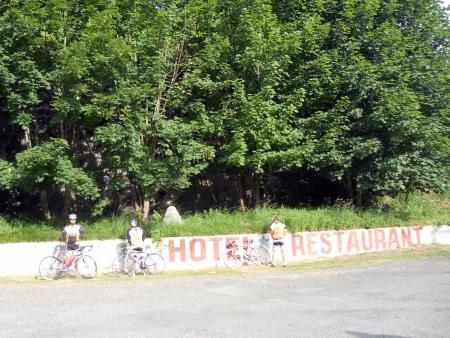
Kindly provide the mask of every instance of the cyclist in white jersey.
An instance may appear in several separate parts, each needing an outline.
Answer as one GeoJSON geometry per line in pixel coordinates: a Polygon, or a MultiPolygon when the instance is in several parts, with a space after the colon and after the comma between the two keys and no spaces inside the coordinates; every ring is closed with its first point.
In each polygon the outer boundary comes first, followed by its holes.
{"type": "MultiPolygon", "coordinates": [[[[74,214],[69,214],[69,224],[64,227],[60,237],[60,242],[64,244],[66,250],[70,250],[72,252],[79,249],[80,242],[84,237],[84,231],[81,225],[77,224],[77,216],[74,214]]],[[[73,254],[64,256],[66,266],[69,266],[71,262],[74,258],[73,254]]]]}
{"type": "MultiPolygon", "coordinates": [[[[134,251],[142,252],[143,250],[145,237],[144,232],[142,228],[138,226],[137,221],[133,218],[130,222],[130,227],[127,232],[127,239],[131,250],[134,251]]],[[[135,276],[136,269],[135,262],[133,262],[132,271],[130,272],[130,276],[135,276]]]]}

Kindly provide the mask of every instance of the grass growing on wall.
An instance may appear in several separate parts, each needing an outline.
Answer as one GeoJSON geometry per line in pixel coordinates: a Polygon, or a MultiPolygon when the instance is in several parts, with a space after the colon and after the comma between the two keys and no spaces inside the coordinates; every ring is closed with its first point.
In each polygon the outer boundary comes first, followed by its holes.
{"type": "MultiPolygon", "coordinates": [[[[372,209],[362,210],[344,204],[328,207],[295,209],[282,207],[276,208],[259,208],[246,211],[231,212],[222,210],[211,210],[201,213],[182,215],[183,220],[182,224],[174,225],[162,224],[162,215],[155,213],[152,220],[143,224],[147,235],[159,239],[163,237],[213,235],[247,233],[262,233],[266,232],[273,215],[278,215],[286,225],[290,232],[351,229],[360,228],[448,224],[450,220],[450,199],[446,196],[439,196],[431,194],[416,193],[408,195],[401,195],[396,198],[380,199],[372,209]],[[381,211],[383,205],[389,210],[381,211]]],[[[8,219],[0,217],[0,242],[52,241],[57,239],[66,220],[39,223],[30,221],[14,219],[8,219]]],[[[122,216],[90,221],[79,219],[86,231],[86,239],[111,239],[124,238],[128,225],[129,218],[122,216]]]]}

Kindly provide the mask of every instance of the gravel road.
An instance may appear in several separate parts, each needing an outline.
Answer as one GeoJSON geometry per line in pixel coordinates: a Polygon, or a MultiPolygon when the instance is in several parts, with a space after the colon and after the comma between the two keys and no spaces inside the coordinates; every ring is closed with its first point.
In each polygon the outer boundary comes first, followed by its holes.
{"type": "Polygon", "coordinates": [[[271,268],[239,274],[216,274],[140,279],[131,280],[127,278],[118,281],[96,280],[92,281],[66,280],[51,282],[11,283],[0,283],[0,337],[214,337],[358,337],[362,338],[381,337],[450,337],[450,257],[432,257],[414,260],[405,260],[354,267],[326,269],[271,268]]]}

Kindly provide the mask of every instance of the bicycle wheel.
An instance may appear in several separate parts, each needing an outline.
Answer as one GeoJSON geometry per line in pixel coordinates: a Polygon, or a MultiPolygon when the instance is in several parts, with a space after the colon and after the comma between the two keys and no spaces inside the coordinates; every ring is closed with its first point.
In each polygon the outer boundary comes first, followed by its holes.
{"type": "Polygon", "coordinates": [[[134,266],[136,271],[138,269],[138,265],[137,258],[135,258],[130,254],[128,254],[124,259],[124,269],[127,274],[131,273],[133,270],[133,264],[134,266]]]}
{"type": "Polygon", "coordinates": [[[253,263],[258,266],[268,264],[270,260],[270,255],[267,249],[261,246],[255,246],[257,247],[253,247],[249,248],[248,254],[249,256],[249,260],[253,263]]]}
{"type": "Polygon", "coordinates": [[[65,274],[65,266],[63,262],[57,258],[53,256],[48,256],[41,260],[41,261],[39,265],[39,275],[44,279],[48,280],[52,280],[63,277],[65,274]]]}
{"type": "Polygon", "coordinates": [[[112,264],[112,273],[117,276],[120,276],[121,274],[125,274],[125,257],[123,256],[119,256],[115,258],[112,264]]]}
{"type": "Polygon", "coordinates": [[[234,270],[238,269],[242,266],[243,262],[243,258],[238,249],[234,248],[227,248],[222,258],[223,261],[226,267],[227,267],[234,270]]]}
{"type": "Polygon", "coordinates": [[[164,259],[161,254],[155,253],[150,253],[152,254],[147,254],[144,261],[145,270],[147,273],[156,274],[160,274],[164,272],[166,267],[166,263],[164,259]]]}
{"type": "Polygon", "coordinates": [[[93,278],[96,276],[97,272],[97,266],[95,260],[91,256],[85,255],[81,255],[77,261],[76,264],[78,275],[79,275],[84,278],[93,278]]]}

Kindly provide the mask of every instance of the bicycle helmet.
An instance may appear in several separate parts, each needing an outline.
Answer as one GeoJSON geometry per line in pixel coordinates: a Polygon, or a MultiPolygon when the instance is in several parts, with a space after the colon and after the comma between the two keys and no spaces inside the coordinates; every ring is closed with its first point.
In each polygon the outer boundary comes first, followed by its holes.
{"type": "Polygon", "coordinates": [[[76,214],[73,214],[73,213],[69,215],[69,220],[76,220],[77,218],[76,214]]]}
{"type": "Polygon", "coordinates": [[[134,219],[133,218],[130,222],[130,224],[132,227],[136,227],[138,225],[136,220],[134,219]]]}

